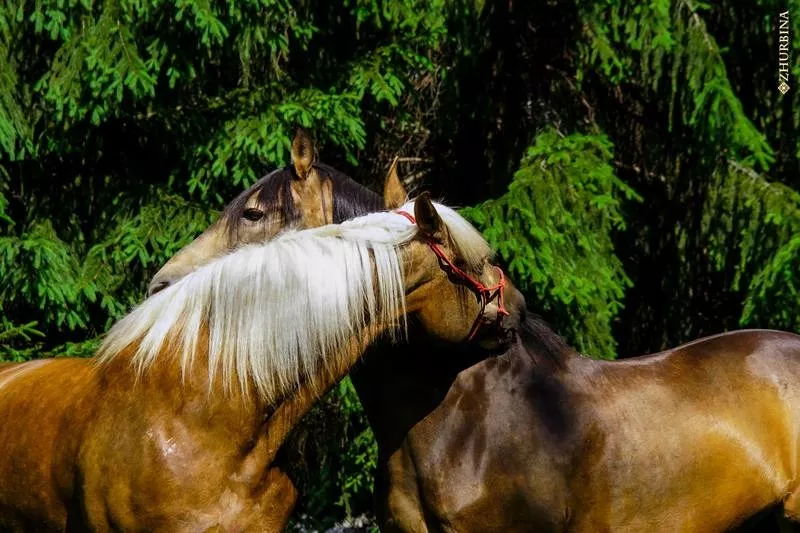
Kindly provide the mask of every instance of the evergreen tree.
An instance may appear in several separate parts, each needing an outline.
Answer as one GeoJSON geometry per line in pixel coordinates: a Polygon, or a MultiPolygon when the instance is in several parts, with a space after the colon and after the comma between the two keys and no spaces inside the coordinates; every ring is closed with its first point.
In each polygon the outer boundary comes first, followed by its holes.
{"type": "MultiPolygon", "coordinates": [[[[444,28],[441,7],[435,3],[397,2],[294,5],[280,0],[209,2],[116,1],[26,2],[21,0],[0,6],[0,156],[0,221],[3,225],[2,288],[4,354],[18,359],[34,353],[61,353],[65,342],[94,338],[141,296],[147,276],[210,222],[224,201],[273,167],[286,164],[291,133],[297,124],[313,129],[324,145],[354,163],[365,143],[365,117],[395,105],[410,85],[409,74],[431,68],[425,53],[435,46],[444,28]]],[[[74,353],[90,353],[95,343],[70,347],[74,353]]]]}
{"type": "MultiPolygon", "coordinates": [[[[448,17],[447,63],[457,75],[445,81],[430,151],[442,157],[438,182],[430,183],[457,203],[473,204],[493,197],[481,214],[469,211],[511,266],[521,285],[529,289],[529,305],[540,310],[581,349],[596,356],[633,355],[658,350],[705,335],[739,327],[800,328],[800,296],[796,290],[800,261],[797,251],[800,177],[800,91],[778,92],[778,28],[780,12],[800,13],[799,2],[707,3],[688,0],[654,0],[642,3],[610,0],[584,3],[458,3],[448,17]],[[590,182],[606,185],[591,191],[612,201],[605,210],[580,189],[590,182]],[[608,152],[586,170],[586,163],[597,151],[601,145],[608,152]],[[607,179],[596,181],[607,172],[604,163],[614,167],[607,179]],[[563,211],[561,219],[553,218],[554,205],[563,211]],[[592,246],[577,245],[576,233],[592,246]],[[633,288],[622,293],[627,275],[633,288]],[[580,263],[592,257],[591,269],[580,263]]],[[[800,45],[800,16],[790,17],[793,47],[800,45]]],[[[792,78],[800,76],[800,54],[792,54],[792,78]]]]}

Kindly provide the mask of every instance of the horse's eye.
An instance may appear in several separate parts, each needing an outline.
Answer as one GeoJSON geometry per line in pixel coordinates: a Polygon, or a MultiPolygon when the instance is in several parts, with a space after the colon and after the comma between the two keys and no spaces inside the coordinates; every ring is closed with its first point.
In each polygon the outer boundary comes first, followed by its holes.
{"type": "Polygon", "coordinates": [[[263,211],[253,208],[245,209],[242,216],[248,221],[255,222],[259,221],[264,218],[265,215],[263,211]]]}

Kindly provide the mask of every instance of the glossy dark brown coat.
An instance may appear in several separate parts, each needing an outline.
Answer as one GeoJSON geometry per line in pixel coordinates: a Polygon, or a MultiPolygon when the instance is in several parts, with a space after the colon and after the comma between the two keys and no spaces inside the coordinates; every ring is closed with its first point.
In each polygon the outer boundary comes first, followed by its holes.
{"type": "Polygon", "coordinates": [[[800,335],[773,331],[740,331],[707,338],[662,353],[614,362],[586,359],[564,345],[542,323],[530,318],[518,343],[505,353],[481,360],[480,352],[435,350],[440,366],[418,373],[419,358],[429,359],[430,341],[421,338],[409,349],[393,348],[396,353],[367,358],[353,377],[380,445],[380,474],[376,485],[378,505],[384,531],[513,532],[723,532],[774,506],[791,519],[800,518],[800,335]]]}

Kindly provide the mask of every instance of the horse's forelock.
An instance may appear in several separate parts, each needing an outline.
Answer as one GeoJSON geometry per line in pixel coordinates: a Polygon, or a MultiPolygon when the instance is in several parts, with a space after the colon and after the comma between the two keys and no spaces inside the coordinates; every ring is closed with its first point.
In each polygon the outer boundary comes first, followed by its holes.
{"type": "Polygon", "coordinates": [[[296,223],[300,216],[292,197],[289,185],[294,176],[291,167],[285,167],[274,171],[260,179],[250,187],[241,193],[226,206],[223,215],[228,233],[235,233],[241,224],[243,214],[250,199],[253,195],[257,195],[257,200],[263,210],[267,213],[275,213],[279,214],[281,222],[284,226],[290,226],[296,223]]]}
{"type": "MultiPolygon", "coordinates": [[[[250,198],[255,194],[261,207],[265,212],[279,214],[282,225],[288,227],[297,223],[301,215],[292,197],[290,185],[295,176],[291,167],[284,167],[265,176],[239,195],[225,208],[224,215],[227,230],[234,234],[241,224],[242,216],[250,198]]],[[[361,185],[343,173],[325,164],[317,163],[313,166],[319,173],[321,180],[332,182],[333,206],[333,222],[338,223],[384,209],[381,196],[361,185]]]]}
{"type": "Polygon", "coordinates": [[[319,163],[314,165],[321,174],[332,182],[333,200],[333,222],[338,223],[384,209],[383,201],[381,196],[353,180],[345,174],[325,164],[319,163]]]}

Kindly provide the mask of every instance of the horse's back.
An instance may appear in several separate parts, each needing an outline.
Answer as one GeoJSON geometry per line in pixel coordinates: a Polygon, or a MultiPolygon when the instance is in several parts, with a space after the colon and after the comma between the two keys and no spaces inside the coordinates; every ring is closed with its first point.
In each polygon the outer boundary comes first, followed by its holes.
{"type": "Polygon", "coordinates": [[[72,469],[63,467],[76,452],[82,424],[80,412],[85,412],[85,398],[89,393],[93,366],[91,361],[79,359],[48,359],[0,365],[0,530],[63,530],[66,526],[67,512],[63,503],[65,493],[70,491],[74,481],[72,469]]]}
{"type": "MultiPolygon", "coordinates": [[[[50,408],[58,410],[60,405],[65,405],[64,401],[48,403],[55,398],[68,400],[81,394],[91,384],[91,378],[94,374],[94,366],[91,360],[83,359],[65,358],[63,359],[44,359],[18,363],[0,363],[0,399],[15,403],[24,402],[27,407],[34,409],[38,405],[48,404],[50,408]]],[[[0,416],[10,414],[6,406],[0,403],[0,416]]]]}
{"type": "MultiPolygon", "coordinates": [[[[773,381],[791,377],[800,378],[800,335],[792,333],[772,330],[748,330],[740,332],[741,338],[752,340],[754,345],[752,352],[748,357],[748,370],[758,376],[773,381]]],[[[790,387],[795,388],[800,388],[800,379],[795,381],[783,383],[785,389],[790,387]]],[[[736,335],[732,334],[732,339],[736,339],[736,335]]]]}
{"type": "Polygon", "coordinates": [[[577,503],[583,523],[575,530],[588,531],[608,526],[613,530],[645,531],[649,529],[692,531],[723,531],[762,510],[776,504],[793,491],[800,476],[799,440],[800,434],[800,335],[768,330],[736,331],[701,339],[658,354],[614,362],[585,362],[588,372],[571,383],[575,389],[585,391],[589,400],[580,411],[592,424],[597,449],[578,458],[586,475],[582,486],[572,488],[580,497],[574,501],[597,501],[599,494],[604,504],[585,509],[577,503]]]}
{"type": "Polygon", "coordinates": [[[786,356],[794,358],[800,358],[800,335],[784,331],[764,329],[751,329],[727,332],[701,338],[660,353],[663,354],[689,354],[693,356],[717,357],[715,356],[729,357],[737,355],[750,356],[757,354],[772,356],[786,356]]]}
{"type": "Polygon", "coordinates": [[[433,508],[442,507],[449,521],[481,525],[481,530],[516,530],[509,517],[523,517],[544,531],[564,529],[559,524],[569,516],[569,532],[607,531],[723,531],[750,515],[781,501],[800,477],[800,455],[800,335],[755,329],[705,338],[658,354],[618,361],[600,361],[570,356],[562,368],[541,362],[520,373],[490,360],[463,373],[454,385],[437,429],[448,436],[447,447],[449,457],[426,454],[447,467],[436,468],[433,460],[422,470],[448,473],[429,492],[433,508]]]}
{"type": "Polygon", "coordinates": [[[771,330],[741,330],[708,337],[681,346],[663,353],[665,360],[662,370],[670,380],[675,389],[685,395],[697,394],[708,406],[714,403],[713,393],[726,397],[736,412],[757,412],[756,406],[771,404],[773,409],[784,411],[800,427],[800,334],[771,330]],[[753,403],[750,409],[741,409],[739,402],[746,402],[748,397],[753,403]]]}
{"type": "Polygon", "coordinates": [[[770,389],[777,392],[776,384],[783,390],[800,389],[800,335],[775,330],[741,330],[707,337],[658,353],[614,361],[598,361],[582,359],[570,368],[570,385],[581,394],[588,394],[598,400],[612,396],[620,398],[635,397],[639,402],[648,392],[678,396],[683,400],[698,399],[706,402],[714,400],[716,394],[732,396],[755,392],[760,395],[770,389]]]}
{"type": "Polygon", "coordinates": [[[17,365],[21,364],[22,363],[8,362],[0,362],[0,373],[1,373],[5,370],[9,369],[17,365]]]}

